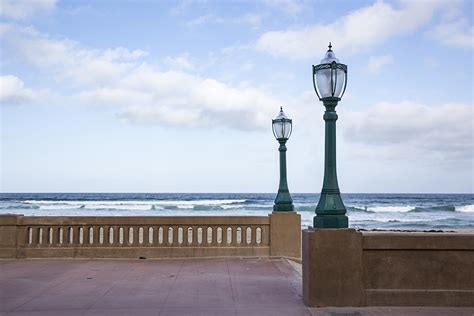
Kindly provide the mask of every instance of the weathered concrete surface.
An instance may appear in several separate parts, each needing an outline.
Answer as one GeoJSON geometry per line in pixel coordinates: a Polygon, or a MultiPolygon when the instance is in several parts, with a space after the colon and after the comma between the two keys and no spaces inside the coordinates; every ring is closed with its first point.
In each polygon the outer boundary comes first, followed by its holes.
{"type": "Polygon", "coordinates": [[[472,316],[474,309],[464,308],[401,308],[385,307],[363,308],[308,308],[302,303],[300,275],[283,259],[257,258],[210,258],[206,259],[158,259],[148,260],[112,259],[91,260],[87,259],[44,259],[0,260],[0,315],[207,315],[277,315],[323,315],[327,316],[370,315],[461,315],[472,316]]]}
{"type": "Polygon", "coordinates": [[[0,258],[16,258],[17,238],[17,234],[18,216],[0,215],[0,258]]]}
{"type": "Polygon", "coordinates": [[[301,216],[295,212],[274,212],[266,216],[170,216],[112,217],[101,216],[97,217],[80,216],[76,217],[42,216],[0,215],[0,258],[137,258],[141,257],[156,258],[255,256],[271,256],[301,258],[301,216]]]}
{"type": "Polygon", "coordinates": [[[273,212],[270,216],[270,256],[280,256],[296,258],[301,258],[301,215],[295,212],[273,212]]]}
{"type": "MultiPolygon", "coordinates": [[[[81,216],[74,217],[60,216],[40,216],[0,215],[0,258],[137,258],[141,257],[154,258],[251,256],[270,256],[270,216],[137,216],[133,217],[81,216]]],[[[273,239],[278,253],[290,252],[278,238],[280,234],[275,227],[273,239]]],[[[282,227],[292,232],[300,229],[299,214],[290,222],[294,227],[282,227]]],[[[287,236],[284,231],[281,236],[287,236]]]]}
{"type": "Polygon", "coordinates": [[[301,279],[284,259],[258,259],[221,258],[215,259],[114,260],[0,260],[0,313],[11,315],[220,315],[391,315],[471,315],[474,309],[367,308],[332,308],[318,309],[305,307],[301,299],[301,279]]]}
{"type": "Polygon", "coordinates": [[[358,232],[352,229],[319,229],[303,231],[303,272],[304,286],[303,293],[305,302],[310,306],[449,306],[463,307],[474,306],[474,234],[458,233],[430,233],[358,232]]]}
{"type": "Polygon", "coordinates": [[[303,281],[303,293],[305,303],[309,306],[363,306],[364,294],[362,284],[362,238],[361,234],[352,229],[319,229],[312,231],[304,230],[303,237],[303,281]]]}

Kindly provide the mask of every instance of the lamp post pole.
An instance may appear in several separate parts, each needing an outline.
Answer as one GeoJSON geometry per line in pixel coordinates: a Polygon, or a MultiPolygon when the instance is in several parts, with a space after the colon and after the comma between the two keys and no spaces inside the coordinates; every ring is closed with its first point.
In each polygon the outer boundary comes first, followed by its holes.
{"type": "Polygon", "coordinates": [[[287,181],[286,156],[286,150],[287,152],[286,143],[287,139],[279,139],[279,151],[280,173],[280,179],[278,192],[275,201],[274,207],[274,211],[293,211],[294,209],[291,196],[289,192],[287,181]]]}
{"type": "Polygon", "coordinates": [[[292,199],[288,188],[287,179],[286,156],[286,143],[290,136],[292,131],[292,120],[287,117],[283,111],[281,106],[278,116],[272,120],[272,126],[273,132],[275,137],[279,143],[279,154],[280,172],[280,176],[279,187],[277,195],[275,199],[273,210],[276,211],[286,211],[290,212],[294,211],[294,207],[292,199]]]}
{"type": "Polygon", "coordinates": [[[325,107],[325,112],[323,117],[325,122],[325,155],[324,176],[323,185],[319,201],[315,211],[316,213],[313,223],[313,228],[348,228],[348,218],[346,215],[346,209],[342,200],[338,184],[336,166],[336,123],[338,116],[335,109],[338,103],[341,99],[345,91],[347,83],[347,66],[340,63],[333,52],[331,43],[329,43],[329,48],[320,64],[313,67],[313,84],[316,94],[325,107]]]}
{"type": "Polygon", "coordinates": [[[348,219],[346,215],[346,210],[341,197],[337,179],[336,160],[336,121],[338,118],[335,108],[338,102],[337,98],[329,97],[323,99],[323,105],[327,108],[323,117],[325,121],[325,162],[323,186],[318,204],[316,208],[316,215],[313,223],[315,228],[348,228],[348,219]]]}

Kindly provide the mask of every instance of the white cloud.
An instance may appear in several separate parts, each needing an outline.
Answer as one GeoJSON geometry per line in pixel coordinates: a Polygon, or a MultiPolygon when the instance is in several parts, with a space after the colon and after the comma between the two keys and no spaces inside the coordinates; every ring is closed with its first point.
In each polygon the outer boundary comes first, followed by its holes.
{"type": "Polygon", "coordinates": [[[169,57],[163,62],[169,66],[170,70],[161,70],[145,62],[146,52],[121,48],[101,50],[87,48],[76,42],[65,39],[55,39],[29,28],[22,28],[10,25],[2,28],[0,33],[7,49],[17,58],[41,71],[43,76],[61,80],[63,86],[73,86],[72,98],[81,103],[91,105],[101,105],[115,108],[121,119],[126,121],[189,126],[221,126],[240,129],[256,129],[268,126],[268,119],[282,103],[261,89],[239,83],[231,85],[218,80],[187,72],[192,66],[184,56],[169,57]]]}
{"type": "Polygon", "coordinates": [[[122,47],[103,50],[89,49],[82,46],[77,42],[66,39],[54,39],[31,28],[20,27],[12,24],[3,24],[0,28],[0,34],[5,50],[9,51],[13,57],[38,69],[46,70],[51,73],[54,73],[57,79],[62,80],[68,80],[73,83],[78,84],[105,84],[118,78],[124,75],[131,70],[136,62],[146,56],[147,52],[140,50],[128,50],[122,47]]]}
{"type": "Polygon", "coordinates": [[[445,45],[459,47],[474,48],[474,26],[470,25],[467,19],[463,18],[458,18],[457,20],[449,21],[444,22],[435,27],[430,33],[432,37],[438,40],[445,45]]]}
{"type": "Polygon", "coordinates": [[[432,160],[436,157],[443,160],[458,160],[471,161],[474,153],[474,137],[473,130],[474,114],[472,105],[462,104],[445,104],[438,106],[432,106],[406,101],[398,103],[390,103],[384,102],[376,104],[366,111],[357,113],[346,113],[343,135],[347,143],[354,143],[371,146],[369,152],[387,152],[388,148],[394,159],[402,160],[421,159],[432,160]]]}
{"type": "Polygon", "coordinates": [[[290,15],[295,15],[302,12],[304,10],[305,6],[302,1],[296,0],[265,0],[264,3],[270,7],[281,10],[290,15]]]}
{"type": "Polygon", "coordinates": [[[294,59],[303,58],[316,58],[323,54],[321,50],[325,48],[330,40],[334,45],[337,52],[343,50],[348,53],[352,53],[367,50],[374,46],[384,42],[390,38],[398,35],[412,32],[424,25],[430,20],[434,12],[441,7],[450,5],[448,1],[436,1],[402,1],[399,8],[393,6],[382,1],[378,1],[373,4],[354,11],[330,24],[316,24],[300,28],[278,31],[272,31],[262,34],[255,45],[258,50],[267,52],[277,56],[281,56],[294,59]]]}
{"type": "Polygon", "coordinates": [[[261,15],[257,14],[246,14],[237,18],[236,21],[238,23],[246,24],[250,26],[254,29],[258,29],[261,25],[262,23],[262,19],[261,15]]]}
{"type": "Polygon", "coordinates": [[[188,27],[192,27],[204,24],[210,22],[218,23],[222,23],[223,21],[222,19],[211,14],[206,14],[197,17],[185,23],[188,27]]]}
{"type": "Polygon", "coordinates": [[[381,72],[383,67],[393,63],[393,57],[390,55],[384,55],[380,56],[371,56],[369,57],[368,66],[367,65],[369,73],[377,74],[381,72]]]}
{"type": "Polygon", "coordinates": [[[242,24],[250,26],[253,29],[258,29],[261,25],[262,21],[262,17],[258,14],[249,13],[235,17],[223,17],[212,14],[207,14],[199,16],[193,19],[186,22],[186,25],[191,28],[205,24],[211,23],[218,24],[242,24]]]}
{"type": "Polygon", "coordinates": [[[8,17],[14,19],[21,20],[26,19],[38,14],[45,13],[50,13],[55,10],[56,0],[0,0],[0,15],[8,17]]]}
{"type": "Polygon", "coordinates": [[[175,56],[167,56],[164,60],[165,65],[173,69],[188,70],[194,70],[195,68],[191,62],[190,62],[187,54],[183,54],[185,55],[175,56]]]}
{"type": "Polygon", "coordinates": [[[177,2],[176,6],[172,7],[168,13],[172,16],[176,16],[184,14],[186,11],[190,9],[190,7],[196,4],[202,4],[207,0],[182,0],[177,2]]]}
{"type": "Polygon", "coordinates": [[[149,65],[143,64],[130,73],[117,84],[115,88],[103,88],[84,91],[78,96],[84,104],[96,104],[119,107],[120,111],[120,118],[131,122],[144,123],[160,123],[193,127],[203,127],[224,126],[244,130],[268,127],[268,120],[281,102],[254,88],[248,87],[233,87],[214,79],[191,74],[176,70],[161,72],[149,65]]]}
{"type": "Polygon", "coordinates": [[[0,76],[0,104],[21,104],[31,102],[35,98],[35,94],[32,90],[25,88],[23,81],[17,77],[12,75],[8,75],[4,76],[0,76]]]}

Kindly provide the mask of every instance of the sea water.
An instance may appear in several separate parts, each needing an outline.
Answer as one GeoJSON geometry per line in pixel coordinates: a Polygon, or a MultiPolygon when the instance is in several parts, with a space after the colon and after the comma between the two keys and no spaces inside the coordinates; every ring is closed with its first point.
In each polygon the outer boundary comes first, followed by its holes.
{"type": "MultiPolygon", "coordinates": [[[[0,193],[0,214],[22,214],[26,216],[197,216],[223,215],[227,216],[266,215],[272,211],[275,194],[235,193],[0,193]]],[[[474,194],[342,194],[351,228],[366,229],[443,230],[466,228],[474,228],[474,194]]],[[[303,229],[312,225],[316,205],[319,198],[318,194],[297,194],[292,194],[296,212],[301,213],[303,229]]]]}

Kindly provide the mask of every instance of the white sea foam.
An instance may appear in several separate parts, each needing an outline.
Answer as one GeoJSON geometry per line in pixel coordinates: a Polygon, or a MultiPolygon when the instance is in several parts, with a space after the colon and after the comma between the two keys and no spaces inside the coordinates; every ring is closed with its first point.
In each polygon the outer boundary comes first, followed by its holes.
{"type": "Polygon", "coordinates": [[[367,208],[368,211],[377,212],[408,212],[414,209],[414,207],[412,206],[408,206],[404,205],[406,206],[372,206],[367,208]]]}
{"type": "Polygon", "coordinates": [[[244,199],[226,199],[222,200],[158,200],[122,200],[118,201],[114,200],[99,200],[101,201],[76,200],[25,200],[24,203],[33,204],[89,204],[93,205],[100,204],[111,204],[115,205],[130,204],[144,204],[179,205],[213,205],[230,204],[243,203],[247,201],[244,199]]]}
{"type": "Polygon", "coordinates": [[[456,211],[465,212],[474,213],[474,204],[470,204],[468,205],[460,206],[456,206],[455,209],[456,211]]]}
{"type": "Polygon", "coordinates": [[[140,200],[118,201],[112,201],[104,200],[98,201],[76,200],[59,200],[55,201],[47,200],[30,200],[24,201],[24,203],[38,206],[42,210],[78,209],[86,209],[105,210],[109,209],[128,210],[139,210],[164,209],[167,207],[174,207],[178,209],[192,209],[196,206],[226,206],[231,209],[235,204],[244,203],[246,199],[226,199],[224,200],[193,200],[189,201],[181,200],[140,200]]]}

